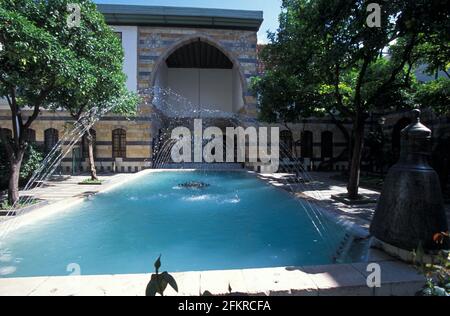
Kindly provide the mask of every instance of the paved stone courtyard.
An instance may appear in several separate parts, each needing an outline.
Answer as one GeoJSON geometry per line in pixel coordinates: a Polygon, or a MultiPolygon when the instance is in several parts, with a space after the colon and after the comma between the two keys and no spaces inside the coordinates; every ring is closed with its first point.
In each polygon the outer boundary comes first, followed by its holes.
{"type": "Polygon", "coordinates": [[[99,180],[103,181],[102,185],[80,185],[79,183],[89,178],[89,175],[55,177],[52,181],[47,181],[42,187],[27,191],[21,191],[22,195],[32,196],[37,199],[52,202],[60,201],[67,198],[90,195],[97,193],[105,187],[103,186],[108,186],[131,176],[133,174],[108,174],[110,175],[99,176],[99,180]]]}
{"type": "MultiPolygon", "coordinates": [[[[99,176],[99,180],[103,181],[102,185],[80,185],[79,183],[89,178],[89,175],[69,176],[54,176],[51,181],[47,181],[42,185],[34,189],[27,191],[20,191],[20,197],[31,197],[39,201],[39,203],[43,202],[43,204],[51,204],[78,197],[84,197],[95,194],[102,190],[128,178],[132,176],[132,174],[106,174],[99,176]]],[[[0,222],[7,220],[7,217],[2,213],[3,216],[0,216],[0,222]]],[[[8,213],[8,210],[3,213],[8,213]]]]}
{"type": "MultiPolygon", "coordinates": [[[[286,180],[291,177],[287,174],[268,174],[260,175],[261,178],[267,180],[272,184],[293,193],[302,198],[310,198],[315,200],[317,204],[328,209],[340,218],[347,220],[360,226],[368,230],[370,226],[370,223],[376,208],[376,203],[370,203],[358,205],[348,205],[332,199],[332,195],[334,195],[347,192],[346,183],[342,181],[335,180],[335,176],[339,174],[335,172],[308,172],[310,182],[302,183],[293,183],[286,180]]],[[[380,192],[364,188],[360,188],[359,192],[363,195],[375,200],[379,200],[380,192]]],[[[450,228],[450,204],[446,204],[447,218],[450,228]]]]}

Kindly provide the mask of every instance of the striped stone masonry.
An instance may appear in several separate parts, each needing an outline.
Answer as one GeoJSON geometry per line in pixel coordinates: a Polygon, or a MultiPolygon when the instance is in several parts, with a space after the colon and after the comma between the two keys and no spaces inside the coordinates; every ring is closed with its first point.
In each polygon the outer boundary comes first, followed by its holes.
{"type": "MultiPolygon", "coordinates": [[[[127,118],[113,115],[107,115],[94,125],[94,129],[96,134],[96,165],[99,171],[112,171],[114,163],[117,171],[130,172],[134,172],[139,171],[148,166],[152,156],[153,136],[151,132],[152,125],[149,119],[142,117],[127,118]],[[117,162],[112,157],[112,134],[114,129],[123,129],[126,133],[126,157],[117,162]]],[[[45,142],[45,131],[49,129],[55,129],[58,133],[58,139],[61,139],[67,129],[67,125],[73,121],[68,113],[64,112],[53,112],[45,111],[41,115],[30,127],[34,130],[36,136],[35,140],[37,145],[43,146],[45,142]]],[[[12,129],[11,124],[10,115],[8,110],[0,110],[0,124],[1,128],[12,129]]],[[[61,166],[64,172],[72,172],[73,162],[73,150],[65,156],[61,166]]],[[[88,166],[88,162],[86,158],[81,158],[81,165],[82,170],[87,170],[88,166]]],[[[75,151],[82,146],[81,141],[74,146],[75,151]]],[[[31,114],[25,111],[24,116],[31,114]]]]}
{"type": "Polygon", "coordinates": [[[251,78],[257,75],[257,57],[256,53],[257,37],[256,32],[250,31],[213,29],[193,28],[172,28],[140,27],[138,31],[138,88],[143,89],[150,88],[152,84],[153,75],[159,63],[163,62],[175,49],[188,42],[198,37],[213,45],[224,53],[232,60],[242,73],[246,82],[246,86],[243,92],[244,101],[246,106],[245,112],[249,114],[256,114],[256,99],[248,90],[251,78]]]}

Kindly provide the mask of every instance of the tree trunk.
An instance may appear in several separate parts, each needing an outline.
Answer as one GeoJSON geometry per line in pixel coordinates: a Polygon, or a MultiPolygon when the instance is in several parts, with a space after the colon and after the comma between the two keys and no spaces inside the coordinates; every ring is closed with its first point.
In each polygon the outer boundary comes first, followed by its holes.
{"type": "Polygon", "coordinates": [[[354,139],[352,151],[349,180],[347,187],[348,195],[349,199],[357,199],[358,195],[360,176],[360,165],[361,161],[364,142],[364,135],[365,119],[361,115],[357,115],[356,119],[354,123],[353,134],[354,139]]]}
{"type": "Polygon", "coordinates": [[[88,151],[89,161],[91,176],[91,180],[95,181],[98,180],[97,174],[96,171],[94,156],[93,142],[93,138],[89,131],[85,132],[87,133],[88,151]]]}
{"type": "Polygon", "coordinates": [[[337,128],[341,131],[343,137],[345,138],[346,146],[337,157],[332,157],[330,160],[321,162],[319,166],[319,170],[326,170],[326,168],[330,168],[332,169],[333,164],[339,162],[343,159],[347,158],[349,168],[350,168],[351,162],[351,137],[348,130],[347,129],[344,125],[343,122],[339,121],[332,113],[329,113],[329,114],[337,128]]]}
{"type": "Polygon", "coordinates": [[[10,174],[9,178],[8,197],[8,202],[11,206],[18,202],[19,198],[19,187],[20,171],[23,158],[24,154],[24,150],[20,149],[13,158],[10,159],[10,174]]]}

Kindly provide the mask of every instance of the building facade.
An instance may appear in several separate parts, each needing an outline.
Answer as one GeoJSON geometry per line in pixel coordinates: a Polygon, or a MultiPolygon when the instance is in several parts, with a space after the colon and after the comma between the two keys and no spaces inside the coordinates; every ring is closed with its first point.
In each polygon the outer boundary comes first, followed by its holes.
{"type": "MultiPolygon", "coordinates": [[[[257,74],[256,63],[257,33],[263,20],[263,13],[258,11],[248,11],[166,7],[119,5],[98,5],[99,11],[103,13],[107,22],[121,39],[125,55],[123,68],[126,75],[128,89],[142,94],[156,86],[170,90],[174,94],[191,101],[182,112],[189,112],[191,104],[195,104],[199,111],[215,111],[256,115],[256,100],[248,90],[250,78],[257,74]]],[[[158,127],[151,114],[153,108],[147,104],[140,104],[137,116],[132,119],[113,115],[104,116],[94,127],[96,166],[99,171],[135,172],[151,166],[154,143],[158,136],[158,127]]],[[[47,150],[51,149],[65,132],[67,123],[72,121],[68,113],[44,111],[32,125],[31,139],[47,150]]],[[[70,172],[87,170],[88,165],[86,145],[84,139],[63,159],[62,168],[64,172],[70,172]]],[[[11,131],[11,125],[9,108],[4,100],[0,106],[0,127],[11,131]]],[[[178,109],[172,109],[175,117],[178,109]]]]}
{"type": "MultiPolygon", "coordinates": [[[[122,5],[97,5],[100,11],[121,40],[125,55],[123,68],[126,75],[128,89],[144,96],[150,93],[157,96],[153,88],[158,87],[170,92],[171,104],[152,100],[166,115],[174,117],[195,117],[199,113],[219,115],[238,114],[257,118],[257,99],[249,90],[250,80],[264,71],[264,65],[258,61],[258,51],[262,48],[257,43],[257,33],[263,20],[263,12],[253,11],[122,5]]],[[[95,140],[96,167],[100,171],[135,172],[151,167],[155,148],[160,138],[161,124],[153,115],[154,107],[144,103],[139,105],[138,115],[132,119],[109,114],[96,123],[91,132],[95,140]]],[[[348,167],[348,150],[351,121],[343,121],[339,126],[330,117],[320,118],[307,118],[295,124],[279,125],[281,146],[290,154],[281,153],[281,159],[298,158],[306,169],[343,170],[348,167]]],[[[48,151],[59,141],[72,120],[68,113],[44,111],[31,127],[30,138],[48,151]]],[[[396,112],[385,115],[381,128],[395,157],[400,145],[400,131],[411,119],[408,113],[396,112]]],[[[62,161],[62,171],[68,173],[88,170],[87,145],[84,139],[62,161]]],[[[449,119],[436,117],[427,113],[424,122],[433,128],[436,139],[450,138],[449,119]]],[[[5,101],[0,100],[0,127],[11,131],[10,111],[5,101]]],[[[375,117],[366,125],[369,131],[378,128],[380,117],[375,117]]]]}

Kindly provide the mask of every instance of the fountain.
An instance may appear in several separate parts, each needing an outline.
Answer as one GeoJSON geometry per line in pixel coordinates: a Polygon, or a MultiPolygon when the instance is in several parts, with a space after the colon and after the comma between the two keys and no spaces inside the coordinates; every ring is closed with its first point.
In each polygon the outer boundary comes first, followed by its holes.
{"type": "MultiPolygon", "coordinates": [[[[67,126],[67,130],[45,158],[38,169],[34,173],[23,189],[24,192],[38,189],[44,185],[47,180],[49,180],[56,170],[65,156],[72,151],[73,147],[79,142],[83,136],[99,119],[121,103],[122,99],[113,99],[98,107],[94,107],[82,115],[77,121],[72,124],[67,126]]],[[[27,196],[21,196],[19,199],[5,215],[5,217],[12,217],[5,224],[0,232],[0,241],[7,236],[9,232],[13,230],[17,225],[21,215],[25,212],[27,208],[21,208],[20,205],[30,205],[34,198],[31,194],[27,196]]]]}
{"type": "Polygon", "coordinates": [[[189,182],[182,183],[178,185],[179,188],[192,189],[203,189],[209,187],[210,185],[206,183],[202,182],[193,181],[189,181],[189,182]]]}
{"type": "MultiPolygon", "coordinates": [[[[176,141],[170,138],[170,132],[173,127],[189,124],[189,119],[202,118],[211,126],[218,122],[227,126],[242,127],[252,126],[259,127],[260,123],[252,118],[216,110],[205,110],[199,111],[197,106],[193,105],[190,101],[170,90],[157,87],[140,91],[146,105],[150,106],[150,114],[155,125],[162,126],[158,141],[155,145],[152,168],[161,168],[171,162],[170,152],[176,141]]],[[[323,199],[315,188],[314,182],[304,168],[296,159],[285,144],[280,144],[280,151],[283,157],[288,157],[280,161],[280,166],[290,175],[288,179],[279,180],[293,193],[300,191],[312,191],[315,199],[304,199],[305,207],[303,208],[305,212],[321,238],[326,241],[340,238],[339,233],[329,227],[329,222],[320,201],[323,199]],[[291,181],[294,176],[296,181],[291,181]],[[297,163],[286,163],[293,161],[297,163]],[[304,186],[308,183],[309,187],[304,186]]],[[[62,160],[80,140],[83,134],[95,124],[100,118],[114,107],[114,102],[107,107],[94,108],[79,119],[61,139],[46,158],[41,166],[35,173],[23,190],[29,190],[39,188],[50,178],[62,160]]],[[[335,254],[334,259],[338,261],[343,259],[355,238],[342,227],[342,231],[346,232],[345,237],[338,249],[328,249],[335,254]]],[[[14,217],[9,220],[5,229],[1,231],[0,240],[4,239],[20,219],[21,210],[11,210],[11,215],[15,213],[14,217]]],[[[207,187],[207,183],[184,183],[179,186],[185,188],[197,188],[202,189],[207,187]]],[[[24,197],[20,199],[21,204],[29,202],[32,197],[24,197]]],[[[179,168],[184,168],[182,163],[179,168]]],[[[331,247],[327,241],[327,246],[331,247]]]]}
{"type": "MultiPolygon", "coordinates": [[[[399,160],[388,172],[372,223],[370,230],[374,237],[389,245],[409,251],[416,250],[420,244],[426,250],[436,250],[440,248],[448,248],[448,239],[441,244],[434,241],[434,236],[448,231],[446,215],[444,209],[439,179],[437,174],[428,163],[430,152],[431,130],[420,123],[420,111],[414,109],[415,121],[404,129],[401,133],[402,141],[401,155],[399,160]]],[[[393,247],[382,247],[387,251],[393,247]]]]}
{"type": "MultiPolygon", "coordinates": [[[[188,100],[169,89],[156,87],[141,91],[141,94],[147,95],[159,116],[160,120],[165,126],[158,138],[153,157],[153,169],[165,168],[169,165],[175,165],[182,170],[186,165],[182,163],[171,163],[171,149],[177,141],[170,138],[172,129],[177,126],[191,126],[189,119],[203,118],[207,125],[214,125],[218,118],[225,119],[228,127],[244,127],[252,126],[259,128],[262,124],[254,118],[241,115],[214,110],[197,110],[201,107],[196,106],[188,100]],[[187,112],[188,108],[193,110],[187,112]]],[[[327,207],[323,202],[324,198],[317,189],[315,183],[306,169],[297,159],[289,148],[284,143],[280,143],[280,155],[287,158],[280,160],[280,169],[290,176],[281,178],[280,182],[294,195],[299,191],[312,191],[313,199],[304,199],[306,206],[304,211],[323,240],[340,238],[336,232],[328,227],[329,219],[323,210],[327,207]]],[[[345,261],[349,251],[355,244],[363,241],[367,238],[367,234],[361,230],[354,230],[350,233],[348,229],[343,226],[344,236],[338,249],[329,249],[335,254],[333,258],[335,262],[345,261]]],[[[204,162],[201,170],[206,170],[210,164],[204,162]]],[[[224,144],[224,151],[228,148],[224,144]]],[[[227,163],[219,163],[224,166],[227,163]]],[[[191,167],[190,163],[187,168],[191,167]]]]}

